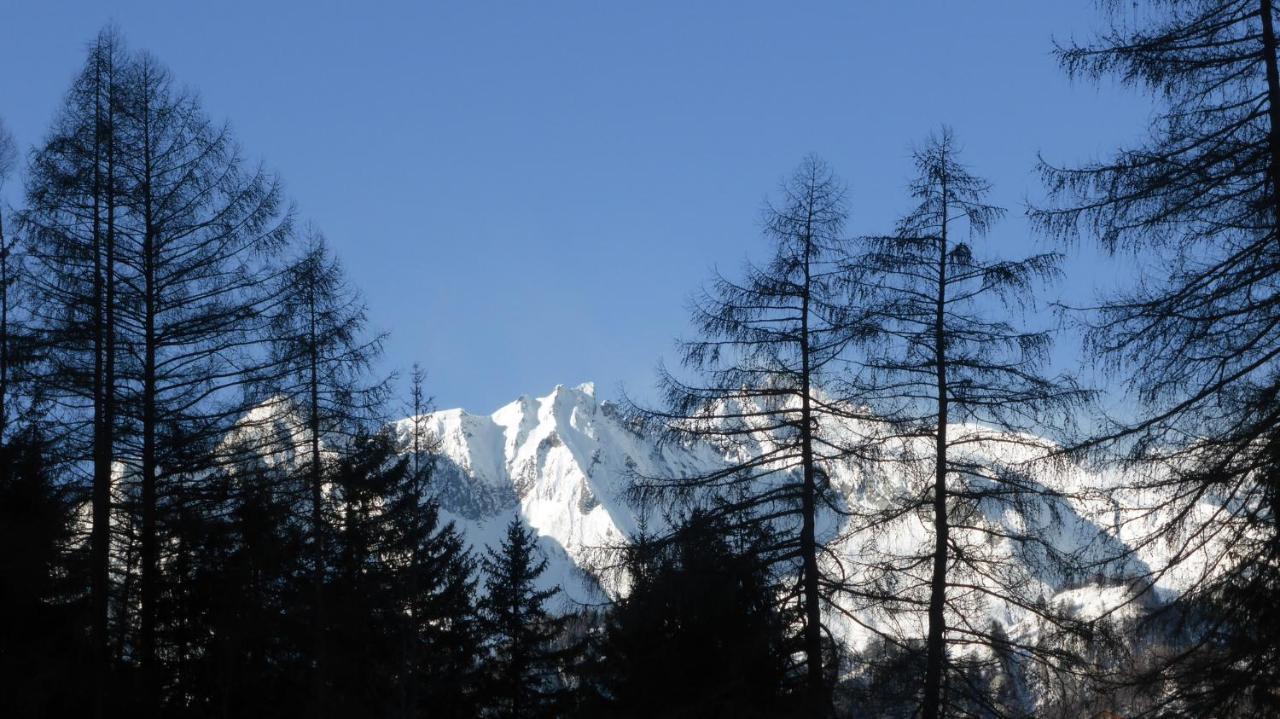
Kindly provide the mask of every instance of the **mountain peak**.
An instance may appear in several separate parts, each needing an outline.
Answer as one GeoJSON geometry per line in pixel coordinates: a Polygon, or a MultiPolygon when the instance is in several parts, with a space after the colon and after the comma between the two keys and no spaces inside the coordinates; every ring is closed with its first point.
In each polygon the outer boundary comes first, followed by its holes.
{"type": "MultiPolygon", "coordinates": [[[[551,566],[544,585],[561,587],[572,601],[598,602],[598,583],[590,574],[603,549],[624,544],[636,529],[638,510],[628,502],[628,489],[634,477],[685,477],[723,470],[730,458],[708,443],[662,443],[635,430],[622,415],[598,403],[593,382],[575,386],[557,385],[549,394],[535,398],[525,395],[486,416],[451,409],[432,414],[428,426],[442,440],[435,485],[441,505],[474,547],[495,546],[510,519],[518,517],[538,534],[551,566]]],[[[1053,486],[1103,481],[1077,466],[1052,477],[1040,509],[1018,517],[984,505],[981,520],[996,526],[1012,523],[1018,531],[1035,531],[1054,551],[1103,562],[1106,556],[1122,555],[1126,545],[1114,507],[1053,492],[1053,486]]],[[[1004,545],[989,550],[1005,553],[1048,599],[1058,595],[1085,614],[1112,605],[1117,593],[1111,590],[1123,577],[1143,575],[1142,556],[1129,564],[1110,566],[1096,578],[1068,576],[1047,570],[1043,557],[1004,545]]],[[[826,467],[832,486],[848,504],[872,512],[904,490],[902,470],[868,474],[856,463],[834,460],[826,467]]],[[[833,541],[830,551],[857,557],[867,542],[911,552],[922,538],[910,530],[872,537],[850,535],[833,541]]],[[[975,460],[1001,465],[1027,459],[1010,455],[1002,442],[981,440],[992,432],[955,424],[955,433],[973,432],[975,439],[969,450],[975,460]]],[[[855,623],[831,617],[838,638],[857,647],[875,633],[867,628],[892,619],[866,614],[855,623]]],[[[1029,621],[1025,610],[994,602],[988,609],[992,619],[1014,631],[1020,621],[1029,621]]],[[[840,517],[825,517],[822,531],[831,538],[841,536],[840,517]]],[[[862,428],[852,424],[828,429],[856,435],[862,428]]]]}

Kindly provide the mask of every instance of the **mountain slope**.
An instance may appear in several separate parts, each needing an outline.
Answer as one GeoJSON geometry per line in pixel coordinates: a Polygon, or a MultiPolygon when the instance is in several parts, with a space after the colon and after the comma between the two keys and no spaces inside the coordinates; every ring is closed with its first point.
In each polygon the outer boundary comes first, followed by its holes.
{"type": "MultiPolygon", "coordinates": [[[[517,514],[540,535],[540,542],[551,560],[546,583],[562,587],[567,602],[598,603],[604,599],[591,575],[582,571],[603,549],[624,542],[636,529],[638,517],[623,497],[632,471],[658,476],[679,472],[682,467],[707,468],[722,460],[709,448],[686,451],[656,446],[627,427],[615,404],[597,401],[592,384],[570,388],[558,385],[547,397],[522,397],[489,415],[475,415],[456,409],[435,412],[426,417],[426,431],[441,442],[435,475],[436,492],[445,514],[456,522],[474,547],[495,546],[508,520],[517,514]]],[[[412,431],[412,417],[397,421],[396,430],[404,437],[412,431]]]]}
{"type": "MultiPolygon", "coordinates": [[[[589,570],[605,548],[624,542],[637,529],[637,513],[624,496],[631,475],[671,476],[723,466],[727,459],[710,446],[672,447],[636,433],[613,403],[597,401],[592,384],[575,387],[559,386],[544,397],[522,397],[486,416],[455,409],[428,414],[426,429],[442,443],[435,484],[443,509],[476,548],[495,545],[506,523],[516,515],[536,531],[551,563],[544,584],[561,586],[563,607],[606,600],[589,570]]],[[[1128,522],[1141,497],[1124,509],[1084,489],[1116,483],[1117,478],[1066,465],[1042,480],[1045,493],[1027,511],[1013,512],[1001,506],[982,506],[982,520],[990,526],[1037,537],[1038,545],[998,540],[983,549],[992,557],[1009,559],[1008,581],[1042,599],[1091,617],[1123,605],[1169,557],[1162,545],[1127,546],[1161,519],[1148,517],[1144,525],[1128,522]],[[1050,559],[1055,554],[1090,564],[1084,576],[1060,571],[1050,559]]],[[[823,534],[847,565],[850,578],[857,579],[859,560],[880,552],[911,554],[931,541],[926,517],[909,517],[886,531],[852,534],[834,513],[822,525],[823,534]]],[[[884,507],[913,480],[902,466],[874,475],[849,464],[826,468],[846,507],[869,511],[884,507]]],[[[956,425],[952,436],[972,435],[972,460],[1012,467],[1032,457],[1035,437],[1015,442],[984,428],[956,425]]],[[[834,614],[828,618],[838,636],[851,645],[860,646],[880,629],[923,633],[923,626],[879,614],[874,606],[849,606],[857,621],[834,614]]],[[[1037,630],[1033,614],[1013,603],[987,598],[976,609],[1012,634],[1025,636],[1037,630]]],[[[1154,597],[1167,596],[1195,574],[1193,568],[1156,576],[1154,597]]],[[[413,420],[397,421],[396,430],[407,437],[413,420]]],[[[857,432],[852,425],[835,431],[857,432]]]]}

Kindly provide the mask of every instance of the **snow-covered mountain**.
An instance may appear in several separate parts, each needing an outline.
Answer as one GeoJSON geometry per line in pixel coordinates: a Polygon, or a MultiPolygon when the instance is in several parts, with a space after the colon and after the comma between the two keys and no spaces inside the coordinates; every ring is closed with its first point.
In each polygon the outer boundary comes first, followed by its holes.
{"type": "MultiPolygon", "coordinates": [[[[476,550],[495,545],[510,519],[517,516],[536,531],[551,565],[544,582],[561,587],[564,606],[599,603],[607,598],[588,570],[603,549],[624,542],[637,528],[636,510],[624,498],[631,475],[672,476],[722,465],[728,458],[710,446],[674,447],[641,435],[627,422],[616,405],[598,399],[591,383],[574,387],[558,386],[546,397],[522,397],[486,416],[452,408],[425,416],[427,431],[440,440],[442,456],[436,469],[436,491],[446,516],[455,521],[476,550]]],[[[1066,465],[1040,480],[1065,496],[1046,495],[1030,512],[1010,512],[1005,506],[984,507],[982,520],[994,526],[1043,538],[1043,547],[989,540],[983,551],[1012,561],[1007,580],[1039,598],[1091,617],[1123,604],[1140,582],[1133,582],[1167,559],[1161,545],[1143,546],[1121,560],[1093,566],[1085,576],[1059,572],[1043,560],[1047,552],[1095,562],[1119,554],[1160,519],[1129,522],[1141,497],[1124,508],[1082,490],[1114,482],[1116,478],[1092,474],[1078,467],[1066,465]]],[[[856,580],[858,560],[876,552],[908,554],[932,541],[924,518],[911,517],[870,534],[849,534],[837,517],[820,529],[856,580]]],[[[871,512],[891,501],[900,483],[913,481],[908,470],[871,476],[850,464],[826,468],[847,507],[871,512]]],[[[952,435],[972,434],[969,452],[982,462],[1015,466],[1031,457],[1036,440],[1007,443],[983,428],[956,425],[952,435]]],[[[871,636],[869,629],[894,620],[896,631],[924,631],[901,618],[878,616],[874,608],[851,607],[859,621],[832,615],[833,628],[851,645],[857,646],[871,636]]],[[[987,598],[976,607],[1012,634],[1036,632],[1034,617],[1014,603],[987,598]]],[[[1195,565],[1159,577],[1155,596],[1175,592],[1195,565]]],[[[396,430],[407,436],[414,424],[410,417],[396,423],[396,430]]]]}
{"type": "MultiPolygon", "coordinates": [[[[457,408],[428,414],[424,430],[440,442],[440,452],[433,480],[444,515],[455,522],[476,549],[495,545],[512,517],[518,516],[539,534],[541,545],[550,562],[544,581],[560,587],[564,603],[598,604],[607,597],[586,567],[605,549],[626,541],[636,529],[637,516],[623,495],[634,471],[660,477],[695,467],[705,469],[724,460],[708,447],[692,449],[661,448],[629,427],[614,403],[598,401],[591,383],[573,387],[557,386],[549,395],[535,398],[524,396],[488,415],[476,415],[457,408]]],[[[413,418],[397,421],[396,430],[406,437],[412,432],[413,418]]]]}

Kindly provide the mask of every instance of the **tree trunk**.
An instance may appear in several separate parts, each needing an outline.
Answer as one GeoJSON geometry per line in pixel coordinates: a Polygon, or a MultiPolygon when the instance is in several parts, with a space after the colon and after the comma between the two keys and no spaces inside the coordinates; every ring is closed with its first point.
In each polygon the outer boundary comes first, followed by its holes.
{"type": "Polygon", "coordinates": [[[3,208],[0,208],[0,442],[4,442],[7,415],[6,398],[8,391],[9,324],[8,311],[9,298],[8,293],[9,274],[8,269],[8,248],[5,242],[3,226],[3,208]]]}
{"type": "Polygon", "coordinates": [[[1269,176],[1273,195],[1272,199],[1275,228],[1280,235],[1280,70],[1277,66],[1277,44],[1274,30],[1272,0],[1260,0],[1260,11],[1263,45],[1263,58],[1266,72],[1268,115],[1269,124],[1268,133],[1268,143],[1270,151],[1269,176]]]}
{"type": "Polygon", "coordinates": [[[92,381],[93,421],[93,473],[92,490],[91,567],[90,574],[94,660],[94,717],[105,716],[109,665],[107,630],[108,621],[111,455],[105,427],[104,358],[105,345],[104,306],[104,264],[101,219],[103,199],[111,205],[109,184],[105,193],[100,171],[103,138],[109,146],[115,139],[103,132],[102,81],[103,48],[100,42],[95,49],[95,110],[94,125],[93,218],[92,239],[94,258],[93,316],[94,376],[92,381]]]}
{"type": "MultiPolygon", "coordinates": [[[[311,516],[313,535],[313,587],[314,593],[313,622],[315,662],[313,678],[316,718],[325,716],[327,703],[324,608],[324,561],[325,557],[322,503],[322,479],[320,447],[319,382],[319,367],[317,327],[315,297],[312,293],[309,309],[310,330],[308,334],[310,370],[310,408],[309,419],[311,460],[310,467],[311,516]]],[[[315,288],[308,288],[309,292],[315,293],[315,288]]]]}
{"type": "Polygon", "coordinates": [[[402,719],[408,719],[416,714],[417,698],[417,681],[413,674],[417,666],[417,614],[415,605],[418,595],[419,548],[421,521],[420,516],[422,500],[421,447],[422,416],[423,410],[421,376],[415,363],[412,390],[412,403],[413,423],[411,499],[412,503],[407,520],[411,523],[414,544],[411,549],[408,562],[407,589],[402,610],[405,623],[401,639],[401,675],[399,684],[402,719]]]}
{"type": "Polygon", "coordinates": [[[156,636],[158,590],[157,491],[157,347],[156,318],[158,310],[157,266],[158,252],[152,193],[151,176],[153,170],[150,130],[150,108],[147,94],[150,90],[149,77],[144,77],[140,84],[143,91],[143,158],[144,166],[142,194],[144,216],[143,259],[143,350],[142,423],[143,441],[141,463],[142,498],[141,661],[144,686],[144,715],[154,717],[159,715],[159,674],[157,665],[156,636]]]}
{"type": "MultiPolygon", "coordinates": [[[[112,469],[115,457],[114,449],[116,416],[115,319],[115,258],[116,254],[115,241],[115,167],[114,110],[110,99],[107,106],[108,139],[106,146],[107,163],[106,190],[106,220],[103,265],[104,274],[103,325],[102,413],[100,440],[101,444],[100,467],[95,466],[95,477],[102,476],[101,490],[95,483],[94,509],[96,513],[100,501],[103,517],[100,556],[94,556],[94,571],[98,573],[102,588],[101,597],[94,596],[95,621],[101,621],[103,632],[103,662],[107,661],[106,638],[109,597],[109,554],[112,469]]],[[[104,674],[110,666],[103,664],[104,674]]]]}
{"type": "Polygon", "coordinates": [[[928,622],[926,673],[922,713],[923,719],[936,719],[940,716],[943,678],[946,660],[945,631],[945,608],[948,526],[946,482],[947,470],[947,434],[948,412],[945,318],[947,271],[947,184],[945,173],[942,179],[942,216],[939,241],[938,280],[934,326],[934,348],[936,371],[937,426],[935,436],[935,467],[933,504],[935,537],[928,622]]]}
{"type": "MultiPolygon", "coordinates": [[[[810,302],[809,289],[811,284],[810,261],[812,235],[807,233],[804,256],[804,281],[802,297],[800,344],[801,366],[801,413],[800,422],[803,475],[802,502],[802,520],[800,547],[803,563],[803,584],[805,620],[804,641],[807,669],[806,682],[811,715],[824,716],[827,711],[822,661],[820,598],[818,579],[816,540],[816,480],[812,441],[811,375],[809,325],[810,302]]],[[[810,225],[805,232],[813,232],[810,225]]]]}
{"type": "MultiPolygon", "coordinates": [[[[1272,0],[1260,0],[1260,10],[1267,84],[1268,117],[1269,121],[1268,141],[1270,152],[1269,176],[1272,188],[1273,222],[1273,238],[1280,242],[1280,70],[1277,57],[1277,43],[1274,30],[1273,5],[1272,0]]],[[[1280,489],[1273,487],[1271,492],[1272,518],[1280,518],[1280,489]]],[[[1273,553],[1280,548],[1280,532],[1273,526],[1273,553]]]]}

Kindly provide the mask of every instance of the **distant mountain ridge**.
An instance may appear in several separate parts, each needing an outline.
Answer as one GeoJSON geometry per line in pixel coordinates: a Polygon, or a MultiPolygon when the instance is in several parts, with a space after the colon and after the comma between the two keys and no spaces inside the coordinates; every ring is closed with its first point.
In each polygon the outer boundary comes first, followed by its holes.
{"type": "MultiPolygon", "coordinates": [[[[558,386],[544,397],[523,396],[488,415],[472,414],[458,408],[427,414],[423,430],[441,443],[433,479],[435,493],[446,516],[456,522],[475,548],[495,544],[505,524],[516,515],[537,532],[550,561],[547,584],[561,586],[569,602],[598,603],[603,599],[590,574],[583,571],[600,551],[626,541],[636,530],[636,514],[624,496],[633,471],[657,477],[689,468],[707,469],[724,460],[708,447],[689,449],[659,447],[629,428],[616,404],[597,399],[592,383],[574,387],[558,386]]],[[[412,417],[396,421],[394,428],[406,442],[413,429],[412,417]]]]}
{"type": "MultiPolygon", "coordinates": [[[[637,530],[637,511],[624,496],[633,475],[672,476],[722,467],[730,459],[711,445],[675,446],[641,434],[616,404],[598,399],[592,384],[560,386],[544,397],[523,396],[487,415],[452,408],[424,415],[425,431],[441,442],[433,483],[445,517],[455,522],[475,550],[496,545],[507,522],[517,516],[537,533],[550,564],[543,584],[561,587],[560,608],[564,611],[609,600],[590,570],[602,550],[624,543],[637,530]]],[[[1131,551],[1128,543],[1161,520],[1155,516],[1134,524],[1132,515],[1140,497],[1123,510],[1096,493],[1075,490],[1114,483],[1117,478],[1068,465],[1043,480],[1065,494],[1047,492],[1042,504],[1023,516],[984,510],[984,521],[1032,534],[1044,540],[1040,547],[1011,542],[993,544],[990,551],[1009,558],[1018,580],[1037,590],[1044,601],[1053,602],[1081,616],[1097,616],[1121,607],[1128,611],[1176,593],[1182,582],[1199,570],[1193,561],[1177,572],[1161,575],[1143,602],[1129,603],[1136,591],[1149,586],[1138,580],[1167,558],[1159,546],[1147,544],[1131,551]],[[1058,553],[1091,565],[1082,575],[1045,570],[1047,553],[1058,553]]],[[[910,550],[932,540],[925,522],[908,523],[892,531],[841,538],[840,520],[829,517],[819,527],[840,557],[856,558],[870,547],[910,550]]],[[[825,468],[846,506],[874,507],[887,501],[904,477],[881,473],[871,476],[848,463],[825,468]]],[[[888,619],[864,608],[848,607],[859,614],[857,622],[833,612],[827,617],[836,635],[856,648],[874,636],[868,627],[883,627],[888,619]]],[[[991,601],[983,611],[1013,637],[1037,633],[1037,618],[1016,604],[991,601]]],[[[952,434],[978,437],[969,452],[987,462],[1018,462],[1028,457],[1009,455],[1030,451],[985,445],[980,436],[993,436],[990,429],[954,424],[952,434]]],[[[412,433],[412,417],[392,423],[404,440],[412,433]]],[[[923,634],[924,627],[896,618],[896,630],[923,634]]]]}

